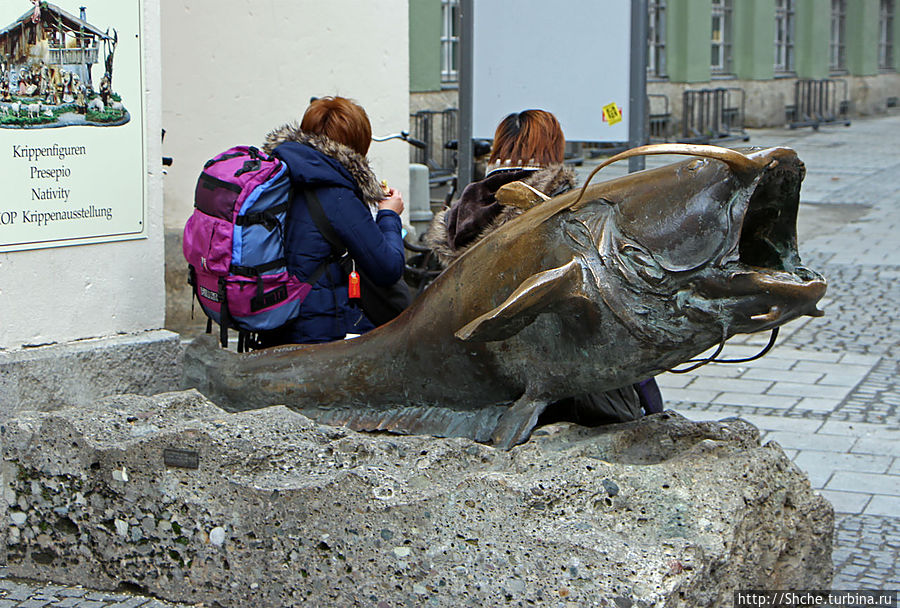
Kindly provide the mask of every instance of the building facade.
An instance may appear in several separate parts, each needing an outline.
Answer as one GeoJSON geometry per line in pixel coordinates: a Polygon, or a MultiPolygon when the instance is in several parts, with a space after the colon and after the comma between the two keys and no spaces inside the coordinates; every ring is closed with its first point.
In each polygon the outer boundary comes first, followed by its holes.
{"type": "MultiPolygon", "coordinates": [[[[827,97],[823,101],[839,115],[858,116],[883,113],[896,104],[900,91],[896,42],[900,33],[894,0],[648,0],[648,36],[647,71],[650,114],[670,116],[669,131],[678,138],[686,101],[694,91],[726,89],[727,104],[734,108],[743,124],[750,127],[777,126],[800,120],[811,82],[827,97]]],[[[410,0],[410,70],[411,110],[437,110],[456,106],[459,35],[458,0],[410,0]]]]}

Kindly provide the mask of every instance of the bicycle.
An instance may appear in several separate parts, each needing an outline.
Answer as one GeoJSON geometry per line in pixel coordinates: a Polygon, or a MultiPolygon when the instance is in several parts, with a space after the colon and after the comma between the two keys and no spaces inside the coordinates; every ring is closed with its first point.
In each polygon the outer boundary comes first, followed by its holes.
{"type": "MultiPolygon", "coordinates": [[[[410,242],[409,233],[404,230],[403,239],[404,247],[408,253],[406,257],[404,273],[404,280],[414,292],[414,297],[418,296],[440,273],[442,269],[431,249],[423,245],[410,242]]],[[[372,140],[376,142],[382,142],[394,139],[400,139],[415,147],[422,149],[427,147],[426,143],[413,137],[406,130],[380,137],[373,137],[372,140]]]]}
{"type": "MultiPolygon", "coordinates": [[[[409,241],[408,234],[403,235],[404,248],[411,254],[407,256],[403,278],[414,292],[416,298],[443,270],[434,252],[427,246],[409,241]]],[[[485,168],[485,157],[490,154],[492,140],[476,139],[473,143],[473,178],[477,180],[484,178],[485,168]]],[[[445,176],[441,181],[449,187],[444,197],[443,209],[449,208],[458,192],[458,154],[453,154],[454,170],[449,176],[445,176]]],[[[420,149],[425,149],[428,144],[409,135],[407,131],[380,137],[372,137],[373,141],[380,142],[396,139],[400,139],[420,149]]],[[[450,150],[458,150],[457,140],[450,140],[444,144],[444,148],[450,150]]],[[[424,234],[419,236],[420,242],[424,234]]]]}

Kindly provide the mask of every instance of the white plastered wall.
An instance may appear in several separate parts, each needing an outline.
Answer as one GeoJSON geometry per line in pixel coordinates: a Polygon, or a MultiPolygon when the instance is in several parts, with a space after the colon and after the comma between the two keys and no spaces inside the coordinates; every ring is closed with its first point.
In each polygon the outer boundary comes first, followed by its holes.
{"type": "MultiPolygon", "coordinates": [[[[61,343],[86,338],[111,336],[161,328],[164,322],[165,298],[163,271],[163,210],[162,177],[159,163],[150,162],[148,167],[147,204],[147,239],[0,253],[0,349],[16,349],[23,346],[61,343]]],[[[146,99],[144,119],[146,127],[146,159],[160,159],[161,97],[159,16],[160,0],[143,0],[144,56],[146,99]]]]}
{"type": "MultiPolygon", "coordinates": [[[[408,129],[408,0],[229,0],[163,0],[163,126],[166,130],[163,154],[175,159],[165,178],[165,223],[167,230],[181,230],[192,210],[194,187],[204,161],[233,145],[261,145],[266,132],[286,122],[299,120],[311,96],[340,95],[354,99],[366,109],[376,136],[408,129]]],[[[377,176],[406,193],[408,187],[409,147],[404,141],[373,142],[368,155],[377,176]]]]}

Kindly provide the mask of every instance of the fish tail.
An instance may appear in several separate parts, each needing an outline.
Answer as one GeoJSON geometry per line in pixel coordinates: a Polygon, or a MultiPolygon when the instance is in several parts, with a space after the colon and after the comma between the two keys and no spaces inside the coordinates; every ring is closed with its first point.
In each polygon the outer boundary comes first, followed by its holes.
{"type": "Polygon", "coordinates": [[[218,394],[224,377],[233,366],[233,361],[237,355],[220,347],[215,337],[210,334],[203,334],[191,341],[185,349],[183,365],[182,388],[187,389],[196,389],[221,406],[226,406],[221,401],[222,395],[218,394]]]}

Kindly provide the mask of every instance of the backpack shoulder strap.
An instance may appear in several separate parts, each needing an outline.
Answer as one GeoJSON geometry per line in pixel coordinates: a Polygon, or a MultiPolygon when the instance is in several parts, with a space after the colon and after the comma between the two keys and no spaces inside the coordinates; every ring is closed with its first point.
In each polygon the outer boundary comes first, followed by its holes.
{"type": "Polygon", "coordinates": [[[305,188],[304,193],[310,215],[317,228],[331,246],[332,252],[315,270],[307,280],[308,283],[314,285],[325,272],[329,264],[341,261],[347,250],[325,213],[317,194],[313,188],[305,188]]]}
{"type": "Polygon", "coordinates": [[[314,188],[306,188],[304,192],[310,214],[317,228],[328,242],[331,246],[334,254],[339,257],[346,251],[346,247],[330,222],[327,217],[314,188]]]}

